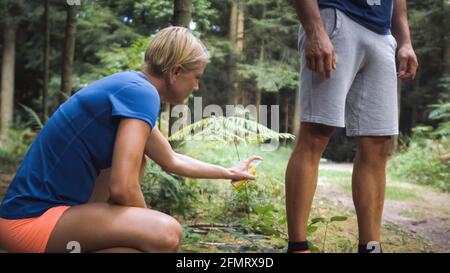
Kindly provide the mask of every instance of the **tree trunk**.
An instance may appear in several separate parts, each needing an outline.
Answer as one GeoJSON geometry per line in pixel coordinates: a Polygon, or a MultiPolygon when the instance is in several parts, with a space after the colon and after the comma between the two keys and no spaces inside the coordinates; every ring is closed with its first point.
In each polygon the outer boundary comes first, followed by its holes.
{"type": "Polygon", "coordinates": [[[236,93],[235,91],[237,87],[235,84],[236,82],[236,62],[234,54],[234,47],[236,43],[237,23],[237,6],[238,0],[231,0],[231,6],[229,26],[229,39],[231,43],[233,49],[231,54],[229,58],[229,65],[228,78],[230,85],[230,96],[228,100],[228,104],[236,105],[237,103],[236,93]]]}
{"type": "Polygon", "coordinates": [[[244,39],[244,22],[245,18],[244,13],[244,0],[231,0],[231,8],[229,30],[229,38],[232,45],[233,51],[229,61],[229,80],[231,88],[231,97],[228,102],[235,105],[242,103],[243,98],[240,89],[239,82],[239,78],[236,70],[237,68],[237,64],[236,59],[237,55],[241,53],[243,49],[244,39]]]}
{"type": "MultiPolygon", "coordinates": [[[[188,28],[191,21],[192,11],[192,0],[174,0],[173,25],[176,26],[182,26],[188,28]]],[[[172,125],[174,121],[171,116],[173,106],[168,103],[166,103],[165,111],[167,111],[161,115],[168,117],[167,132],[162,132],[170,136],[173,132],[171,130],[172,125]]],[[[186,124],[186,116],[190,111],[183,111],[183,114],[184,124],[186,124]]],[[[186,106],[188,102],[187,98],[183,103],[186,106]]]]}
{"type": "MultiPolygon", "coordinates": [[[[446,60],[446,69],[444,74],[446,77],[450,77],[450,39],[448,39],[446,40],[445,53],[444,60],[446,60]]],[[[446,4],[445,2],[445,10],[450,11],[450,0],[448,0],[446,4]]],[[[449,20],[447,19],[446,21],[448,22],[449,20]]]]}
{"type": "Polygon", "coordinates": [[[173,25],[176,26],[182,26],[188,28],[191,21],[192,5],[192,0],[174,0],[174,8],[173,25]]]}
{"type": "Polygon", "coordinates": [[[42,101],[41,120],[45,123],[48,116],[48,106],[47,108],[48,101],[47,96],[48,92],[49,72],[49,61],[50,41],[50,37],[49,14],[49,0],[45,0],[44,16],[43,21],[44,19],[44,71],[43,82],[42,97],[42,101]]]}
{"type": "MultiPolygon", "coordinates": [[[[401,104],[401,91],[402,85],[400,80],[398,80],[397,88],[398,110],[398,120],[400,124],[401,104]]],[[[393,154],[398,150],[399,135],[394,135],[393,140],[393,142],[390,154],[392,155],[393,154]]]]}
{"type": "Polygon", "coordinates": [[[244,22],[245,18],[244,13],[244,2],[243,0],[239,0],[238,2],[237,9],[237,17],[236,34],[235,49],[237,53],[241,53],[243,49],[244,41],[244,22]]]}
{"type": "Polygon", "coordinates": [[[258,115],[257,119],[258,123],[260,118],[259,115],[259,109],[261,104],[262,94],[261,90],[257,89],[256,88],[255,104],[257,111],[258,115]]]}
{"type": "Polygon", "coordinates": [[[63,60],[61,76],[61,90],[60,103],[64,102],[65,97],[70,97],[72,89],[71,82],[72,67],[74,61],[75,43],[76,39],[77,17],[76,19],[77,9],[76,5],[67,5],[66,29],[65,38],[65,44],[63,56],[63,60]]]}
{"type": "Polygon", "coordinates": [[[284,120],[284,128],[283,132],[289,133],[289,108],[290,96],[289,92],[283,92],[282,96],[284,97],[283,100],[283,105],[281,105],[283,113],[284,113],[283,122],[284,120]]]}
{"type": "Polygon", "coordinates": [[[237,27],[238,7],[238,0],[232,0],[231,3],[230,19],[229,24],[229,40],[230,40],[233,47],[234,48],[235,43],[236,45],[237,31],[237,27]]]}
{"type": "Polygon", "coordinates": [[[16,25],[12,17],[7,10],[4,27],[3,38],[3,48],[1,88],[1,124],[0,137],[5,139],[7,131],[11,125],[13,116],[14,94],[15,63],[15,51],[16,29],[16,25]]]}
{"type": "MultiPolygon", "coordinates": [[[[292,126],[293,130],[292,134],[293,133],[298,138],[301,120],[301,116],[300,118],[301,113],[300,94],[300,83],[298,83],[298,86],[296,90],[295,89],[294,104],[294,116],[292,120],[293,124],[292,126]]],[[[300,66],[301,65],[297,66],[300,67],[300,66]]]]}
{"type": "MultiPolygon", "coordinates": [[[[258,109],[258,117],[257,121],[259,122],[260,117],[259,116],[259,108],[261,104],[262,96],[262,90],[261,90],[258,88],[256,88],[255,104],[257,109],[258,109]]],[[[264,63],[266,56],[266,52],[265,41],[266,40],[262,39],[261,44],[259,56],[259,63],[262,64],[264,63]]],[[[261,18],[263,19],[265,18],[266,10],[266,6],[263,2],[262,7],[262,11],[261,18]]]]}
{"type": "Polygon", "coordinates": [[[300,96],[298,88],[296,91],[295,89],[294,101],[295,108],[294,106],[294,115],[292,121],[293,122],[292,127],[292,133],[297,136],[299,131],[300,123],[300,100],[300,96]]]}

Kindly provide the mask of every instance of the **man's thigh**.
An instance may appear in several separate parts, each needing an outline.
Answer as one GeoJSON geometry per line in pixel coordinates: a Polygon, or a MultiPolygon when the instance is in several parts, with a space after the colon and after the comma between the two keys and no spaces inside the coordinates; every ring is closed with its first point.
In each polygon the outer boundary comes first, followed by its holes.
{"type": "Polygon", "coordinates": [[[389,136],[398,134],[398,112],[397,89],[396,62],[395,64],[396,44],[393,35],[379,35],[376,39],[372,39],[371,46],[366,48],[365,61],[364,67],[358,72],[347,96],[346,105],[346,121],[347,135],[352,136],[389,136]]]}
{"type": "Polygon", "coordinates": [[[354,34],[354,22],[339,10],[327,8],[328,9],[321,9],[321,16],[327,32],[334,47],[337,61],[337,65],[335,70],[331,72],[331,78],[329,79],[319,76],[306,67],[305,44],[305,32],[301,29],[299,35],[300,65],[300,92],[301,114],[301,121],[306,122],[322,124],[335,127],[345,127],[345,107],[346,97],[358,70],[364,53],[359,49],[360,45],[358,36],[354,34]]]}

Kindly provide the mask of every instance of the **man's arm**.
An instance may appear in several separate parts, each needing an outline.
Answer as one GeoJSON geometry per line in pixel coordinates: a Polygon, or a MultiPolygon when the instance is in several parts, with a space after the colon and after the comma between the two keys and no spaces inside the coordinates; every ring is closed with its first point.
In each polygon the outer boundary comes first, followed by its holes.
{"type": "Polygon", "coordinates": [[[296,0],[295,3],[296,12],[305,31],[306,36],[305,45],[305,54],[308,68],[314,72],[318,73],[320,76],[324,76],[327,78],[331,78],[331,71],[336,68],[336,61],[334,48],[324,27],[320,14],[319,8],[316,0],[296,0]]]}
{"type": "Polygon", "coordinates": [[[155,126],[152,130],[145,147],[145,154],[157,163],[164,171],[187,177],[217,179],[228,179],[237,180],[246,178],[247,179],[254,179],[253,175],[247,173],[246,168],[246,164],[256,159],[261,159],[258,157],[251,157],[239,165],[233,168],[227,168],[203,162],[184,155],[179,154],[174,151],[167,140],[155,126]]]}
{"type": "Polygon", "coordinates": [[[398,47],[397,57],[399,64],[397,76],[401,79],[407,80],[414,79],[415,77],[418,66],[418,62],[412,45],[409,28],[407,16],[407,5],[406,0],[394,0],[394,8],[392,22],[392,29],[393,35],[397,41],[398,47]]]}

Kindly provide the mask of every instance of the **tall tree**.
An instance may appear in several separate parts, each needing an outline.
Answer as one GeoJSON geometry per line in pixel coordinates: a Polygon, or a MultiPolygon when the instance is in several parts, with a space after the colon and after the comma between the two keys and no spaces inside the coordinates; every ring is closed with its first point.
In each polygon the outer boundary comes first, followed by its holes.
{"type": "Polygon", "coordinates": [[[49,11],[49,0],[45,0],[44,17],[43,15],[44,27],[44,73],[43,78],[42,99],[42,103],[41,120],[45,121],[48,116],[48,106],[47,108],[48,101],[47,96],[48,98],[48,93],[49,71],[49,66],[50,44],[50,34],[49,11]]]}
{"type": "Polygon", "coordinates": [[[5,1],[4,13],[5,13],[4,19],[3,45],[1,90],[1,122],[0,137],[4,138],[8,129],[10,128],[13,117],[14,93],[15,64],[16,42],[16,38],[17,18],[20,12],[21,6],[21,1],[5,1]]]}
{"type": "MultiPolygon", "coordinates": [[[[290,127],[290,131],[295,131],[295,124],[300,122],[292,115],[298,115],[299,104],[295,102],[294,97],[296,96],[298,83],[298,56],[296,43],[297,39],[298,21],[292,6],[288,1],[274,0],[246,0],[246,15],[248,24],[245,28],[245,46],[238,67],[238,73],[242,77],[241,84],[246,86],[246,90],[250,96],[254,94],[256,106],[261,104],[261,100],[270,100],[270,97],[276,98],[276,104],[280,105],[281,114],[280,118],[284,118],[281,128],[283,131],[290,127]],[[278,93],[282,88],[284,92],[275,96],[262,96],[268,92],[274,92],[278,93]]],[[[271,101],[268,103],[275,103],[271,101]]]]}
{"type": "Polygon", "coordinates": [[[231,86],[231,97],[229,101],[230,103],[235,105],[241,103],[243,97],[240,91],[239,82],[239,76],[237,72],[237,59],[238,55],[242,53],[244,42],[244,23],[245,17],[244,12],[245,4],[244,0],[231,0],[231,9],[229,25],[229,37],[232,47],[233,51],[230,57],[229,64],[229,79],[231,86]]]}
{"type": "Polygon", "coordinates": [[[191,21],[192,13],[192,0],[174,0],[174,4],[173,25],[176,26],[181,26],[186,27],[188,28],[191,21]]]}
{"type": "MultiPolygon", "coordinates": [[[[71,94],[71,78],[72,70],[74,59],[75,46],[77,25],[77,5],[67,5],[67,11],[65,35],[65,45],[63,53],[63,61],[61,75],[61,92],[68,98],[71,94]]],[[[65,97],[61,94],[60,98],[60,102],[64,101],[65,97]]]]}
{"type": "MultiPolygon", "coordinates": [[[[174,0],[174,5],[172,23],[175,26],[180,26],[188,28],[190,24],[192,16],[192,0],[174,0]]],[[[165,106],[165,110],[163,114],[162,112],[163,117],[167,117],[168,122],[167,123],[167,131],[163,132],[168,136],[172,134],[171,129],[172,123],[171,112],[172,108],[170,104],[166,102],[165,106]]],[[[182,111],[183,118],[185,123],[187,120],[188,111],[182,111]]],[[[187,98],[184,102],[185,106],[187,103],[187,98]]]]}
{"type": "MultiPolygon", "coordinates": [[[[173,17],[172,21],[174,26],[180,26],[184,27],[189,28],[189,24],[191,23],[192,17],[192,0],[173,0],[173,17]]],[[[168,103],[166,103],[166,111],[169,111],[168,120],[167,126],[168,126],[167,130],[167,135],[170,135],[174,133],[171,129],[173,122],[170,116],[170,112],[172,111],[172,106],[168,103]]],[[[182,123],[186,124],[187,120],[188,111],[183,111],[183,116],[182,118],[184,122],[182,123]]],[[[187,98],[184,102],[185,105],[187,105],[188,100],[187,98]]]]}
{"type": "MultiPolygon", "coordinates": [[[[450,78],[450,39],[446,39],[445,42],[446,40],[444,47],[445,45],[445,53],[444,60],[446,60],[446,69],[445,76],[450,78]]],[[[445,2],[444,5],[444,10],[446,11],[450,11],[450,0],[447,0],[446,4],[445,2]]],[[[448,18],[447,19],[448,21],[448,18]]]]}

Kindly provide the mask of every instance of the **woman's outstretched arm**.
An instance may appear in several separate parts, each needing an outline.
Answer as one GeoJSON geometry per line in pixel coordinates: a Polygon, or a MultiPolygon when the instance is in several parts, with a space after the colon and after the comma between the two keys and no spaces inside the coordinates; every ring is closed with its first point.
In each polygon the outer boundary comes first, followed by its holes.
{"type": "Polygon", "coordinates": [[[251,161],[262,158],[257,156],[253,156],[241,163],[231,168],[226,168],[197,160],[188,156],[179,154],[174,151],[167,140],[157,128],[155,127],[152,131],[145,147],[145,154],[157,163],[164,171],[187,177],[217,179],[230,179],[234,180],[247,179],[254,179],[254,176],[248,173],[246,167],[251,161]]]}

